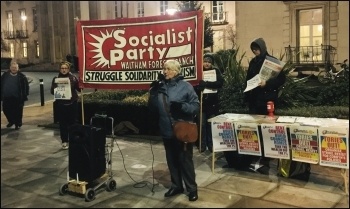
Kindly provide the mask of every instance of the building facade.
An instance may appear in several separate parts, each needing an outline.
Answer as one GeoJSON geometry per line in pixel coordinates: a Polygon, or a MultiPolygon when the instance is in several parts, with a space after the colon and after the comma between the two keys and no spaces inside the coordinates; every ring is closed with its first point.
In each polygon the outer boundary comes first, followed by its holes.
{"type": "MultiPolygon", "coordinates": [[[[245,51],[247,60],[243,65],[248,65],[248,61],[253,57],[249,47],[252,40],[259,37],[264,38],[267,44],[268,52],[279,58],[283,54],[291,56],[298,62],[312,63],[317,62],[323,62],[330,59],[334,62],[340,62],[349,57],[349,1],[343,1],[202,1],[198,1],[207,17],[210,18],[212,28],[214,32],[214,45],[209,50],[214,52],[223,49],[239,48],[242,55],[245,51]]],[[[76,46],[75,25],[77,20],[86,20],[128,18],[161,15],[167,15],[169,11],[178,9],[177,1],[158,1],[152,2],[134,1],[1,1],[2,57],[14,57],[22,64],[35,63],[56,63],[66,59],[67,54],[76,55],[78,50],[76,46]]]]}

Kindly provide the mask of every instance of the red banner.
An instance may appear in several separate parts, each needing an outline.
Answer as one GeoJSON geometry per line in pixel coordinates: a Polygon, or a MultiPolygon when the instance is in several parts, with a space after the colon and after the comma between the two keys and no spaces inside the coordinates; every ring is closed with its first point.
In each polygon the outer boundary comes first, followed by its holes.
{"type": "Polygon", "coordinates": [[[193,85],[197,85],[198,81],[202,79],[202,59],[204,23],[203,11],[195,11],[191,12],[181,12],[171,15],[154,16],[138,18],[123,18],[111,20],[99,20],[77,21],[77,35],[79,66],[79,84],[81,88],[110,89],[148,89],[151,82],[157,79],[157,74],[162,72],[164,61],[171,59],[175,59],[179,61],[181,65],[181,74],[193,85]]]}

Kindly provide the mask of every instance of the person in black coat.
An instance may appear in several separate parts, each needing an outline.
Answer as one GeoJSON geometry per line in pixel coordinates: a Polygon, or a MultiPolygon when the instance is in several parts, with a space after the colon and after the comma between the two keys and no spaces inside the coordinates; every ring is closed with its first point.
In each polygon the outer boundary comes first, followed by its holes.
{"type": "MultiPolygon", "coordinates": [[[[201,144],[200,151],[203,152],[207,149],[211,152],[213,151],[213,145],[212,136],[211,123],[207,120],[218,115],[219,113],[219,103],[218,90],[222,88],[224,81],[223,77],[220,70],[215,66],[214,59],[213,55],[206,53],[203,58],[203,73],[207,73],[213,75],[212,79],[202,80],[198,83],[200,84],[194,87],[198,95],[200,95],[203,90],[202,107],[202,125],[201,140],[201,144]]],[[[197,146],[199,149],[199,141],[197,141],[197,146]]],[[[198,120],[200,119],[200,116],[197,116],[198,120]]]]}
{"type": "MultiPolygon", "coordinates": [[[[277,77],[271,78],[268,80],[261,80],[258,87],[244,93],[244,98],[249,108],[249,114],[268,115],[267,106],[267,102],[272,101],[278,108],[278,89],[285,83],[286,77],[284,72],[280,72],[277,77]]],[[[249,155],[242,155],[235,151],[228,151],[224,153],[225,157],[228,163],[227,167],[231,167],[240,169],[244,170],[249,169],[255,171],[255,172],[268,173],[269,159],[264,157],[260,157],[249,155]]],[[[268,54],[266,44],[263,38],[258,38],[251,42],[250,48],[255,56],[249,63],[249,67],[247,73],[246,82],[256,76],[260,71],[265,59],[269,56],[275,59],[276,58],[268,54]]],[[[260,128],[259,130],[260,136],[261,134],[260,128]]]]}
{"type": "MultiPolygon", "coordinates": [[[[249,114],[253,114],[266,115],[268,114],[267,109],[267,102],[270,101],[274,102],[276,108],[278,105],[278,91],[279,87],[285,83],[286,77],[284,72],[280,72],[277,77],[266,80],[268,81],[262,80],[259,85],[259,86],[251,90],[244,93],[245,101],[248,105],[249,109],[249,114]]],[[[251,43],[250,47],[255,56],[249,63],[249,67],[247,73],[246,82],[258,74],[259,74],[261,68],[266,57],[269,56],[275,59],[276,58],[268,54],[267,49],[265,42],[262,38],[257,38],[251,43]]]]}
{"type": "Polygon", "coordinates": [[[3,111],[8,121],[7,128],[12,127],[15,123],[15,130],[18,130],[22,125],[24,102],[28,100],[29,90],[29,83],[26,76],[23,73],[19,72],[19,67],[16,61],[12,60],[10,64],[10,69],[1,76],[1,99],[3,107],[3,111]]]}
{"type": "Polygon", "coordinates": [[[71,93],[71,97],[67,98],[61,96],[60,98],[56,98],[55,102],[56,104],[58,118],[60,131],[60,136],[62,143],[62,149],[69,149],[69,130],[70,126],[71,126],[77,122],[78,108],[78,92],[82,92],[79,86],[79,80],[75,75],[70,72],[71,68],[71,63],[64,61],[59,64],[59,72],[58,76],[55,76],[52,80],[50,91],[52,95],[57,94],[56,88],[58,88],[57,78],[64,78],[69,79],[70,85],[66,86],[66,89],[68,86],[71,93]]]}

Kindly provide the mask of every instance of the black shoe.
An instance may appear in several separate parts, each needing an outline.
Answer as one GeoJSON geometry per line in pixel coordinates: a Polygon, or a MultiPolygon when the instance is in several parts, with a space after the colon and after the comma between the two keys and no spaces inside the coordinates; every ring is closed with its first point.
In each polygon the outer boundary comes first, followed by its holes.
{"type": "Polygon", "coordinates": [[[192,191],[194,192],[189,192],[189,201],[196,201],[198,199],[198,195],[197,191],[192,191]]]}
{"type": "Polygon", "coordinates": [[[20,126],[16,125],[15,126],[15,130],[19,130],[20,128],[20,126]]]}
{"type": "Polygon", "coordinates": [[[6,127],[9,128],[13,126],[15,124],[11,123],[8,123],[6,127]]]}
{"type": "Polygon", "coordinates": [[[208,150],[212,153],[213,152],[213,148],[212,147],[208,147],[208,150]]]}
{"type": "Polygon", "coordinates": [[[178,194],[180,194],[184,192],[184,189],[180,189],[170,188],[164,195],[164,197],[169,197],[174,196],[178,194]]]}

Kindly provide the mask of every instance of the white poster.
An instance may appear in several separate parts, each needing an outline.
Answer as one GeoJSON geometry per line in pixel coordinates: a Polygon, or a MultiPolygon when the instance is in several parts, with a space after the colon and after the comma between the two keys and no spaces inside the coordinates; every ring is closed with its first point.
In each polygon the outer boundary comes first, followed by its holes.
{"type": "Polygon", "coordinates": [[[236,137],[234,133],[234,126],[233,122],[217,121],[212,121],[211,124],[212,130],[213,148],[213,152],[224,151],[235,151],[237,150],[237,146],[236,137]]]}
{"type": "Polygon", "coordinates": [[[349,127],[337,127],[339,128],[331,127],[321,127],[318,129],[319,137],[319,145],[320,161],[320,165],[325,166],[341,168],[349,169],[349,158],[348,141],[349,127]]]}
{"type": "Polygon", "coordinates": [[[262,156],[262,154],[260,140],[258,129],[258,124],[254,123],[242,123],[236,122],[238,123],[234,123],[235,130],[237,138],[238,149],[238,153],[241,154],[254,155],[258,156],[262,156]]]}
{"type": "Polygon", "coordinates": [[[57,99],[66,100],[70,100],[72,96],[71,93],[71,87],[69,78],[68,77],[66,78],[57,78],[55,79],[55,83],[57,83],[57,87],[54,90],[54,97],[55,101],[57,99]]]}
{"type": "MultiPolygon", "coordinates": [[[[214,70],[209,70],[207,71],[203,71],[203,80],[206,81],[215,82],[216,80],[216,71],[214,70]]],[[[217,89],[213,89],[205,88],[203,92],[203,94],[210,93],[217,93],[217,89]]]]}
{"type": "Polygon", "coordinates": [[[263,123],[265,124],[261,124],[262,138],[263,138],[264,156],[267,157],[285,159],[290,159],[289,145],[288,141],[287,130],[285,124],[269,124],[263,123]]]}
{"type": "Polygon", "coordinates": [[[318,145],[318,140],[317,127],[307,126],[292,125],[290,128],[291,149],[292,159],[293,161],[297,161],[315,164],[318,164],[319,160],[318,145]]]}

